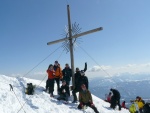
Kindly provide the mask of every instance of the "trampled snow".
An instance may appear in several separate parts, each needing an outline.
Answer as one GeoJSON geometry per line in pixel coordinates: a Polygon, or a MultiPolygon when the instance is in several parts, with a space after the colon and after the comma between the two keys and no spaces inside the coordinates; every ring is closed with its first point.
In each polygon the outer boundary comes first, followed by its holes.
{"type": "MultiPolygon", "coordinates": [[[[72,95],[69,100],[69,104],[63,104],[63,101],[59,101],[55,98],[51,98],[49,94],[43,91],[43,90],[45,87],[45,83],[44,81],[42,82],[38,80],[28,79],[29,78],[15,77],[9,77],[4,75],[0,75],[0,113],[81,113],[85,112],[86,113],[94,113],[94,111],[92,109],[88,107],[85,111],[79,110],[78,111],[77,107],[79,103],[73,104],[75,103],[71,103],[72,99],[72,95]],[[37,86],[35,89],[35,91],[34,95],[26,95],[25,92],[25,88],[27,83],[31,83],[30,82],[37,86]],[[13,87],[13,91],[10,91],[10,87],[9,85],[10,83],[13,87]]],[[[97,97],[93,95],[92,95],[95,106],[97,107],[100,113],[129,113],[129,111],[125,109],[123,109],[120,111],[119,112],[117,107],[115,110],[114,110],[109,107],[110,105],[110,104],[97,97]]],[[[54,96],[57,97],[56,93],[56,89],[54,92],[54,96]]]]}

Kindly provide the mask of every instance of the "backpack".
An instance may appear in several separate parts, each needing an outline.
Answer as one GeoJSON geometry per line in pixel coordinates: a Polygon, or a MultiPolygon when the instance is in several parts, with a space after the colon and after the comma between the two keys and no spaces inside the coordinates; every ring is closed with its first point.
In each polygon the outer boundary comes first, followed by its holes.
{"type": "Polygon", "coordinates": [[[150,113],[150,103],[146,103],[143,108],[143,113],[150,113]]]}
{"type": "Polygon", "coordinates": [[[35,86],[32,85],[32,83],[27,83],[27,87],[25,93],[29,95],[33,95],[35,86]]]}
{"type": "Polygon", "coordinates": [[[130,113],[138,113],[139,109],[138,111],[138,105],[135,103],[133,103],[129,108],[130,113]]]}

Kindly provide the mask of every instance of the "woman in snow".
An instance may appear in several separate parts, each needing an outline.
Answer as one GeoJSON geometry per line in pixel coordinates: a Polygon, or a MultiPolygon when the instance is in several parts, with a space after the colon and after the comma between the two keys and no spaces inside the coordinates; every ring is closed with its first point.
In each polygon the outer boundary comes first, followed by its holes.
{"type": "Polygon", "coordinates": [[[54,80],[55,72],[53,68],[53,66],[54,65],[50,64],[47,70],[48,75],[48,79],[46,83],[46,92],[48,90],[50,94],[51,97],[53,97],[54,85],[54,80]]]}

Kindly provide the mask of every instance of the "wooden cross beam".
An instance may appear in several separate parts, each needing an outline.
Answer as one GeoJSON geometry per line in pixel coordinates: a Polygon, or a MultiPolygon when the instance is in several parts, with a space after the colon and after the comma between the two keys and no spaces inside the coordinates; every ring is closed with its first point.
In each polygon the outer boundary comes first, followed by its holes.
{"type": "Polygon", "coordinates": [[[47,45],[50,45],[65,41],[65,40],[69,40],[70,44],[69,42],[70,46],[70,54],[71,62],[72,76],[73,74],[72,79],[72,84],[74,87],[74,60],[73,47],[73,43],[72,39],[74,38],[78,38],[78,37],[82,36],[95,32],[102,30],[104,29],[101,27],[94,29],[84,32],[80,33],[81,34],[76,34],[72,36],[72,29],[71,24],[70,13],[70,9],[68,4],[67,6],[68,19],[68,23],[69,29],[68,28],[69,36],[70,37],[66,37],[58,40],[52,41],[47,43],[47,45]]]}

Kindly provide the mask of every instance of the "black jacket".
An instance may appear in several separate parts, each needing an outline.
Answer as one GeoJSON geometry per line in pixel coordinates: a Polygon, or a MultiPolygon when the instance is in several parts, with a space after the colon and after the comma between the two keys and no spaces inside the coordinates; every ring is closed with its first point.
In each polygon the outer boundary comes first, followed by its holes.
{"type": "Polygon", "coordinates": [[[120,95],[119,91],[115,89],[110,90],[113,92],[113,97],[116,99],[120,99],[121,96],[120,95]]]}
{"type": "Polygon", "coordinates": [[[79,86],[81,87],[82,84],[86,84],[85,85],[88,90],[88,86],[89,82],[88,84],[88,78],[84,75],[85,76],[80,76],[79,81],[79,86]]]}
{"type": "Polygon", "coordinates": [[[68,68],[64,68],[62,72],[63,74],[63,80],[68,81],[70,81],[72,76],[72,69],[68,68]]]}
{"type": "Polygon", "coordinates": [[[67,85],[63,86],[63,84],[59,90],[60,94],[63,94],[63,92],[61,91],[65,90],[65,94],[66,93],[70,96],[69,86],[67,85]]]}
{"type": "MultiPolygon", "coordinates": [[[[81,76],[81,72],[79,71],[77,72],[76,72],[74,76],[75,76],[75,87],[79,90],[81,90],[81,85],[84,84],[85,84],[87,89],[88,89],[88,78],[85,76],[81,76]]],[[[87,63],[85,63],[85,66],[83,71],[85,72],[87,69],[87,63]]]]}

